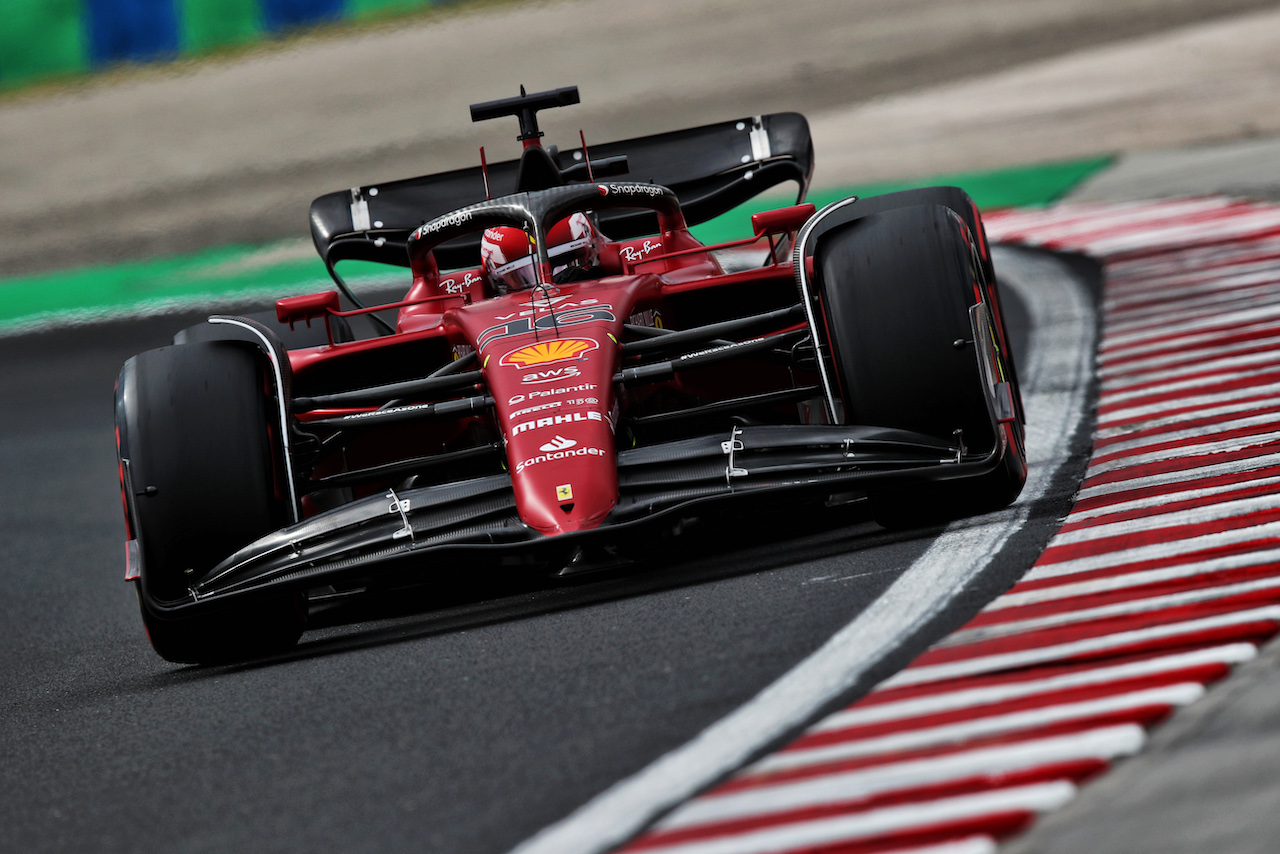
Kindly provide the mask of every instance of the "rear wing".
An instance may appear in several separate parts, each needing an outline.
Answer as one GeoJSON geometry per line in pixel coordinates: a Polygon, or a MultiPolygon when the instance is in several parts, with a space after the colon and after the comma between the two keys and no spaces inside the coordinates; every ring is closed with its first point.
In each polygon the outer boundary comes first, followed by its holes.
{"type": "MultiPolygon", "coordinates": [[[[628,159],[629,180],[666,186],[675,192],[689,225],[708,221],[769,188],[788,181],[799,183],[797,203],[805,199],[813,167],[813,147],[806,118],[796,113],[778,113],[588,147],[592,162],[622,155],[628,159]]],[[[356,259],[408,266],[407,243],[409,235],[424,222],[485,199],[484,177],[479,166],[465,169],[330,193],[315,199],[310,208],[311,233],[316,247],[330,272],[338,260],[356,259]]],[[[601,227],[610,239],[624,239],[656,233],[656,217],[649,211],[614,210],[600,212],[601,227]]],[[[479,265],[479,234],[471,234],[435,248],[437,261],[444,270],[479,265]]],[[[494,197],[515,193],[518,159],[488,165],[489,183],[494,197]]],[[[552,156],[558,168],[567,171],[584,159],[581,148],[559,151],[552,156]]]]}

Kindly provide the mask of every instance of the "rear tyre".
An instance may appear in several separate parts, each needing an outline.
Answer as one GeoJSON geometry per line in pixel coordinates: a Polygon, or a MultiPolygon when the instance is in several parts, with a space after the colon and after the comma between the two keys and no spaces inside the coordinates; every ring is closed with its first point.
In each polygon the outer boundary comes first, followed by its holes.
{"type": "Polygon", "coordinates": [[[238,548],[288,523],[288,488],[279,451],[273,447],[272,431],[278,432],[278,415],[265,358],[254,345],[228,341],[195,343],[144,352],[126,362],[117,388],[117,420],[122,458],[128,459],[141,561],[139,595],[143,621],[155,651],[172,662],[209,663],[241,659],[282,650],[295,644],[304,626],[304,610],[298,597],[290,596],[229,606],[194,616],[173,618],[164,614],[163,604],[189,600],[188,588],[238,548]]]}
{"type": "MultiPolygon", "coordinates": [[[[969,312],[984,284],[982,265],[972,247],[972,235],[958,214],[939,204],[892,209],[836,228],[821,238],[816,253],[824,315],[831,339],[832,359],[848,422],[904,429],[952,441],[958,432],[969,451],[989,451],[995,444],[969,312]]],[[[1016,498],[1027,476],[1021,426],[1016,420],[1000,425],[1009,448],[995,469],[979,477],[940,482],[920,481],[876,489],[870,496],[874,516],[884,527],[899,528],[986,512],[1006,505],[1016,498]]],[[[997,357],[1006,380],[1016,386],[1002,351],[997,357]]]]}

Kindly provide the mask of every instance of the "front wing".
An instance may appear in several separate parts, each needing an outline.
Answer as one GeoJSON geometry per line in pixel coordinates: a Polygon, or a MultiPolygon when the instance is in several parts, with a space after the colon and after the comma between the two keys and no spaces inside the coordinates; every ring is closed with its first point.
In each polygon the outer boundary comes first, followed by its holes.
{"type": "Polygon", "coordinates": [[[797,494],[827,495],[861,490],[892,482],[904,484],[979,476],[997,467],[1007,450],[1003,437],[989,453],[975,454],[928,436],[900,430],[854,426],[749,426],[732,429],[732,435],[681,440],[618,453],[620,491],[618,505],[599,528],[547,538],[524,525],[518,517],[509,475],[504,474],[371,496],[320,514],[254,541],[227,558],[189,589],[187,598],[174,602],[147,601],[156,614],[177,616],[217,606],[223,602],[327,586],[426,581],[430,575],[450,573],[480,555],[556,559],[589,545],[619,544],[727,502],[770,499],[797,494]]]}

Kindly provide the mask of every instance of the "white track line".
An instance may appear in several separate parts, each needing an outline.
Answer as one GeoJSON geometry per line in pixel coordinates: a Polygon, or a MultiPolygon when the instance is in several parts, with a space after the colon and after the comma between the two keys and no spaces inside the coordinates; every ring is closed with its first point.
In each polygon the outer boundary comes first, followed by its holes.
{"type": "Polygon", "coordinates": [[[994,854],[997,850],[997,842],[989,836],[973,836],[940,844],[923,847],[902,848],[884,852],[884,854],[994,854]]]}
{"type": "MultiPolygon", "coordinates": [[[[1154,384],[1141,388],[1132,388],[1122,391],[1108,391],[1105,401],[1108,405],[1158,395],[1168,395],[1174,392],[1193,390],[1202,387],[1209,387],[1234,380],[1257,375],[1261,371],[1256,368],[1249,370],[1222,370],[1195,377],[1184,377],[1154,384]]],[[[1265,370],[1266,365],[1260,367],[1265,370]]]]}
{"type": "Polygon", "coordinates": [[[1121,353],[1146,350],[1157,344],[1170,346],[1186,337],[1203,334],[1206,329],[1233,328],[1243,324],[1262,321],[1273,321],[1280,317],[1280,306],[1266,305],[1258,307],[1219,313],[1211,313],[1193,319],[1171,322],[1159,329],[1154,330],[1147,328],[1122,333],[1116,332],[1103,333],[1102,353],[1113,358],[1121,353]]]}
{"type": "Polygon", "coordinates": [[[1067,460],[1070,440],[1083,415],[1084,391],[1093,365],[1094,311],[1084,288],[1055,261],[1003,252],[999,263],[1002,283],[1019,293],[1032,316],[1033,347],[1021,371],[1029,417],[1028,456],[1036,462],[1020,499],[1013,507],[980,520],[950,527],[871,605],[810,656],[739,709],[631,777],[618,783],[563,819],[513,849],[518,854],[593,854],[623,843],[660,814],[740,766],[761,747],[806,721],[831,698],[851,689],[868,670],[946,606],[986,566],[1011,535],[1024,524],[1030,505],[1045,492],[1054,474],[1067,460]]]}
{"type": "Polygon", "coordinates": [[[1120,568],[1127,564],[1135,564],[1164,559],[1184,557],[1189,564],[1191,559],[1187,556],[1196,552],[1260,540],[1280,537],[1280,521],[1220,532],[1186,539],[1116,550],[1109,553],[1038,564],[1022,577],[1024,581],[1062,577],[1097,570],[1120,568]]]}
{"type": "Polygon", "coordinates": [[[1051,229],[1037,228],[1030,236],[1050,248],[1076,248],[1096,257],[1143,253],[1168,245],[1197,246],[1217,238],[1265,231],[1273,216],[1266,206],[1258,206],[1227,200],[1217,207],[1192,210],[1189,204],[1174,203],[1162,208],[1150,208],[1144,211],[1123,212],[1118,215],[1100,214],[1097,219],[1085,218],[1074,224],[1055,224],[1051,229]]]}
{"type": "MultiPolygon", "coordinates": [[[[1276,402],[1267,403],[1258,401],[1237,401],[1214,406],[1208,406],[1190,411],[1118,426],[1100,428],[1095,431],[1095,441],[1111,439],[1131,434],[1140,430],[1156,430],[1164,428],[1174,428],[1191,421],[1235,414],[1250,414],[1268,406],[1275,406],[1276,402]]],[[[1108,449],[1113,446],[1123,446],[1124,442],[1114,442],[1107,445],[1108,449]]]]}
{"type": "Polygon", "coordinates": [[[1204,309],[1220,309],[1225,306],[1247,301],[1274,302],[1271,286],[1276,282],[1276,270],[1270,263],[1257,265],[1261,269],[1220,275],[1206,272],[1184,277],[1181,283],[1170,282],[1168,287],[1139,292],[1137,288],[1124,292],[1125,296],[1107,302],[1108,321],[1128,325],[1144,324],[1153,325],[1175,313],[1179,316],[1193,316],[1212,313],[1204,309]],[[1131,301],[1127,306],[1115,304],[1127,298],[1131,301]]]}
{"type": "Polygon", "coordinates": [[[1107,311],[1126,315],[1130,312],[1156,311],[1152,303],[1166,304],[1176,299],[1180,305],[1183,298],[1195,300],[1207,295],[1249,288],[1254,285],[1272,283],[1276,278],[1276,259],[1242,258],[1238,261],[1209,268],[1199,268],[1179,275],[1169,274],[1159,275],[1117,284],[1117,291],[1104,300],[1103,306],[1107,311]]]}
{"type": "Polygon", "coordinates": [[[1107,328],[1110,333],[1132,332],[1143,329],[1157,336],[1161,334],[1163,325],[1175,316],[1179,318],[1207,318],[1220,317],[1229,312],[1238,311],[1275,304],[1274,286],[1276,277],[1273,273],[1267,280],[1234,290],[1219,292],[1196,299],[1185,299],[1176,301],[1177,310],[1165,305],[1154,305],[1131,309],[1108,319],[1107,328]]]}
{"type": "Polygon", "coordinates": [[[1251,592],[1280,591],[1280,577],[1265,578],[1175,593],[1135,598],[1088,608],[1070,609],[1062,612],[1024,619],[989,624],[957,631],[939,643],[934,648],[953,647],[1090,621],[1147,613],[1154,611],[1199,604],[1208,604],[1220,599],[1251,592]]]}
{"type": "Polygon", "coordinates": [[[1122,261],[1113,261],[1108,264],[1109,280],[1115,283],[1116,289],[1108,296],[1121,296],[1133,293],[1158,292],[1157,282],[1165,277],[1178,277],[1188,272],[1192,275],[1201,273],[1208,274],[1218,270],[1230,271],[1251,263],[1262,264],[1280,258],[1280,240],[1274,236],[1254,239],[1236,244],[1217,244],[1174,251],[1122,261]]]}
{"type": "Polygon", "coordinates": [[[1191,461],[1190,457],[1233,452],[1273,444],[1280,439],[1280,430],[1270,432],[1186,445],[1180,447],[1135,454],[1091,465],[1087,471],[1086,478],[1094,477],[1108,472],[1175,459],[1186,460],[1185,470],[1190,471],[1198,470],[1207,463],[1203,460],[1191,461]]]}
{"type": "MultiPolygon", "coordinates": [[[[1249,410],[1238,413],[1239,417],[1190,428],[1179,428],[1178,424],[1169,424],[1170,429],[1133,439],[1113,442],[1095,450],[1095,457],[1134,452],[1160,444],[1215,435],[1244,428],[1272,425],[1280,426],[1280,412],[1256,414],[1249,410]]],[[[1142,430],[1152,430],[1150,426],[1142,430]]]]}
{"type": "MultiPolygon", "coordinates": [[[[1116,370],[1124,370],[1129,364],[1138,364],[1147,359],[1163,357],[1149,355],[1153,352],[1166,351],[1175,355],[1192,354],[1202,349],[1219,345],[1222,341],[1222,330],[1212,329],[1205,331],[1179,337],[1176,341],[1156,346],[1144,345],[1117,351],[1113,353],[1100,353],[1098,360],[1101,370],[1111,370],[1111,366],[1116,366],[1116,370]]],[[[1260,340],[1268,336],[1276,334],[1280,327],[1280,320],[1272,318],[1240,325],[1232,330],[1235,335],[1257,335],[1253,340],[1260,340]]]]}
{"type": "Polygon", "coordinates": [[[1079,596],[1110,592],[1150,584],[1199,578],[1208,578],[1216,574],[1247,568],[1276,568],[1280,561],[1280,549],[1269,549],[1245,554],[1143,571],[1133,572],[1023,591],[1016,588],[993,601],[983,611],[992,612],[1079,596]]]}
{"type": "Polygon", "coordinates": [[[1145,359],[1100,366],[1099,375],[1105,384],[1113,378],[1138,378],[1150,379],[1156,376],[1155,372],[1173,367],[1196,365],[1202,364],[1206,358],[1228,358],[1249,349],[1258,348],[1274,349],[1280,346],[1280,334],[1272,327],[1256,337],[1243,339],[1227,344],[1220,344],[1216,341],[1205,342],[1203,346],[1184,348],[1145,359]]]}
{"type": "Polygon", "coordinates": [[[843,816],[788,824],[727,837],[696,841],[650,849],[663,854],[770,854],[877,837],[931,825],[938,825],[1015,811],[1045,812],[1059,808],[1074,797],[1077,788],[1067,780],[997,790],[921,803],[890,807],[843,816]]]}
{"type": "Polygon", "coordinates": [[[1078,544],[1121,535],[1149,531],[1168,529],[1168,540],[1182,540],[1177,531],[1181,527],[1215,521],[1223,521],[1262,511],[1277,509],[1277,500],[1275,495],[1262,495],[1202,505],[1193,508],[1163,513],[1154,513],[1138,518],[1089,526],[1058,534],[1051,540],[1050,547],[1078,544]]]}
{"type": "Polygon", "coordinates": [[[663,832],[789,811],[831,803],[851,802],[880,795],[974,777],[1021,771],[1068,761],[1093,759],[1105,761],[1136,754],[1146,741],[1143,729],[1133,724],[1079,733],[959,752],[942,756],[895,763],[814,778],[768,784],[697,799],[674,811],[655,826],[656,831],[663,832]]]}
{"type": "Polygon", "coordinates": [[[1243,411],[1255,410],[1273,404],[1280,389],[1280,382],[1264,385],[1252,385],[1240,387],[1226,391],[1162,401],[1150,404],[1098,413],[1097,436],[1108,438],[1157,425],[1195,419],[1229,406],[1244,407],[1243,411]]]}
{"type": "Polygon", "coordinates": [[[1233,218],[1211,226],[1195,223],[1156,231],[1137,242],[1126,236],[1117,236],[1089,242],[1081,247],[1083,252],[1094,257],[1102,257],[1121,254],[1130,255],[1160,251],[1173,243],[1184,242],[1189,246],[1205,246],[1228,241],[1242,241],[1256,239],[1280,228],[1280,211],[1263,211],[1254,216],[1233,218]]]}
{"type": "Polygon", "coordinates": [[[1280,227],[1280,210],[1266,207],[1209,221],[1195,221],[1148,229],[1134,230],[1129,233],[1116,233],[1077,244],[1082,251],[1094,257],[1103,257],[1119,254],[1131,254],[1179,244],[1202,245],[1211,242],[1246,239],[1263,234],[1280,227]]]}
{"type": "Polygon", "coordinates": [[[1259,479],[1269,476],[1272,469],[1280,465],[1280,454],[1262,454],[1257,456],[1204,466],[1200,469],[1171,471],[1082,488],[1076,495],[1077,502],[1090,499],[1122,494],[1144,488],[1173,485],[1185,482],[1199,481],[1225,475],[1256,473],[1259,479]]]}
{"type": "Polygon", "coordinates": [[[744,773],[751,776],[761,776],[824,764],[960,744],[976,739],[1029,731],[1077,720],[1154,706],[1180,706],[1189,704],[1203,696],[1205,688],[1198,682],[1186,682],[1077,702],[1058,704],[1000,715],[992,715],[939,726],[895,732],[891,734],[808,748],[790,748],[770,755],[745,769],[744,773]]]}
{"type": "Polygon", "coordinates": [[[989,240],[1035,244],[1043,244],[1047,239],[1063,242],[1076,235],[1092,234],[1100,230],[1117,230],[1136,226],[1140,228],[1153,222],[1177,221],[1184,217],[1229,209],[1234,204],[1229,200],[1219,197],[1158,204],[1143,203],[1089,206],[1066,204],[1035,212],[1004,214],[996,214],[984,219],[989,240]]]}
{"type": "Polygon", "coordinates": [[[1014,668],[1059,661],[1085,654],[1097,654],[1146,642],[1173,639],[1183,635],[1192,635],[1211,630],[1257,622],[1280,623],[1280,606],[1267,606],[1228,614],[1078,640],[1049,646],[1035,647],[935,664],[907,668],[883,683],[887,687],[904,687],[982,674],[990,674],[1014,668]]]}
{"type": "Polygon", "coordinates": [[[1258,477],[1234,483],[1201,488],[1192,488],[1164,492],[1158,495],[1118,502],[1104,506],[1075,512],[1069,517],[1069,524],[1087,523],[1091,520],[1115,514],[1138,510],[1154,510],[1159,512],[1159,508],[1177,502],[1204,499],[1236,491],[1257,488],[1280,487],[1280,476],[1267,476],[1270,470],[1264,469],[1257,471],[1258,477]]]}
{"type": "Polygon", "coordinates": [[[1104,393],[1118,392],[1148,383],[1155,384],[1147,387],[1152,390],[1161,388],[1164,384],[1190,378],[1192,374],[1206,375],[1217,374],[1221,376],[1244,375],[1280,364],[1280,353],[1268,351],[1213,359],[1200,359],[1195,362],[1161,370],[1127,374],[1111,378],[1101,383],[1104,393]]]}
{"type": "Polygon", "coordinates": [[[944,690],[898,701],[853,706],[829,716],[810,729],[808,733],[814,733],[907,719],[1012,701],[1049,693],[1096,686],[1125,680],[1157,677],[1161,674],[1212,664],[1236,665],[1256,658],[1257,647],[1249,643],[1235,643],[1198,650],[1155,657],[1125,664],[1101,666],[1058,675],[1005,682],[992,685],[944,690]]]}

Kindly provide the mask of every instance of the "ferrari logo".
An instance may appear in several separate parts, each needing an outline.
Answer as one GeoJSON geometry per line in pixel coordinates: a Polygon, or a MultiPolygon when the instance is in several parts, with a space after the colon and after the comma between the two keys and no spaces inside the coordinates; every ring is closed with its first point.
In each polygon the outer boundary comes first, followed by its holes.
{"type": "Polygon", "coordinates": [[[568,484],[564,485],[556,486],[556,495],[558,501],[565,501],[572,500],[573,496],[572,486],[568,484]]]}
{"type": "Polygon", "coordinates": [[[506,366],[513,366],[523,368],[579,358],[584,354],[598,348],[598,344],[594,340],[579,338],[565,338],[521,347],[504,355],[499,364],[506,366]]]}

